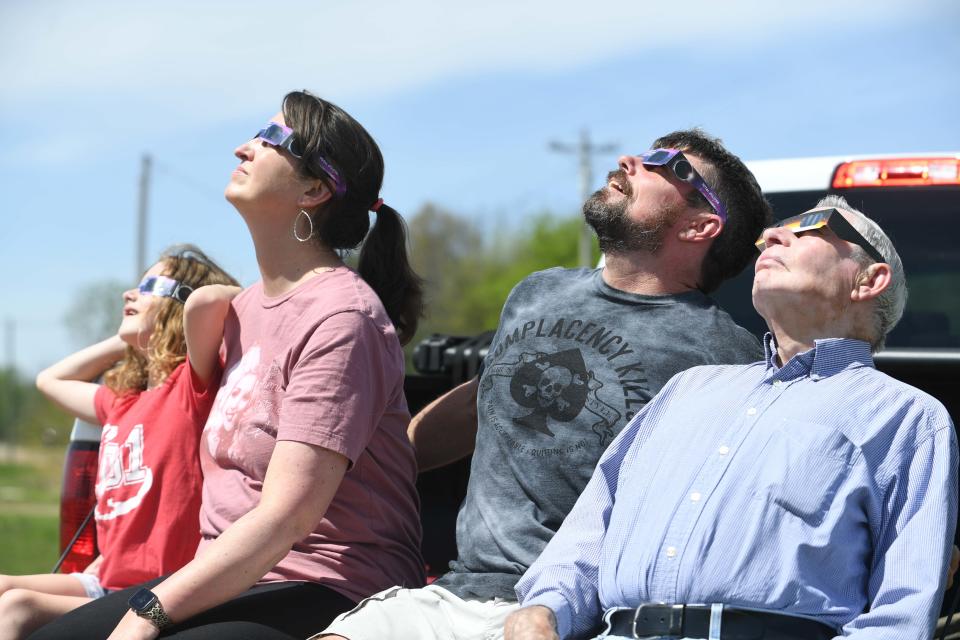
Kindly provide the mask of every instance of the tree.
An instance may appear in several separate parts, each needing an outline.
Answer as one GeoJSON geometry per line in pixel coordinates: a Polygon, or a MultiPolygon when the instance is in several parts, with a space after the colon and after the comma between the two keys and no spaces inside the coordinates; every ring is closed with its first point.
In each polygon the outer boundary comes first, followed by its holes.
{"type": "Polygon", "coordinates": [[[122,294],[129,287],[125,283],[114,280],[105,280],[84,285],[74,295],[73,300],[63,320],[71,336],[78,348],[103,340],[116,332],[122,317],[123,301],[122,294]]]}
{"type": "Polygon", "coordinates": [[[50,433],[51,429],[56,432],[56,442],[66,443],[72,423],[71,417],[57,407],[36,390],[32,382],[23,380],[13,368],[0,369],[0,441],[16,444],[39,444],[45,431],[50,433]]]}
{"type": "Polygon", "coordinates": [[[421,334],[438,332],[456,334],[476,332],[475,324],[464,315],[461,308],[461,294],[477,285],[477,280],[483,276],[479,267],[483,260],[483,238],[474,224],[449,212],[427,203],[414,216],[409,223],[412,267],[425,281],[424,285],[427,308],[421,334]]]}
{"type": "MultiPolygon", "coordinates": [[[[410,220],[411,261],[416,271],[426,279],[427,313],[413,345],[422,337],[434,333],[473,335],[497,326],[501,309],[508,294],[517,283],[532,272],[556,266],[575,266],[577,261],[579,231],[583,219],[579,216],[558,217],[548,212],[544,212],[511,229],[502,230],[493,237],[485,239],[472,222],[427,203],[410,220]]],[[[599,260],[599,252],[594,244],[594,258],[599,260]]]]}

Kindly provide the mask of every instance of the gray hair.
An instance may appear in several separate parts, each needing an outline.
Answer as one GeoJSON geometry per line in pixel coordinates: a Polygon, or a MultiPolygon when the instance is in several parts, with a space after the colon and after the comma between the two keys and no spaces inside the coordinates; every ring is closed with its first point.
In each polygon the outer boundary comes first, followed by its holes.
{"type": "MultiPolygon", "coordinates": [[[[833,207],[854,214],[849,221],[868,242],[877,249],[891,269],[891,283],[877,298],[874,311],[872,335],[869,339],[873,353],[879,351],[884,345],[886,335],[892,330],[902,317],[907,299],[907,286],[902,262],[893,244],[877,223],[858,210],[849,205],[842,196],[828,195],[817,203],[816,208],[833,207]]],[[[873,262],[863,249],[858,247],[858,257],[863,267],[873,262]]]]}

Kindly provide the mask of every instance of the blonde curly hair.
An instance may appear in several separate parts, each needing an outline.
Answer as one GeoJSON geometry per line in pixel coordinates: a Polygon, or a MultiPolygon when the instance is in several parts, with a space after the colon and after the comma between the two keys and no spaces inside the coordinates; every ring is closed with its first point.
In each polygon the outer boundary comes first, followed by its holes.
{"type": "MultiPolygon", "coordinates": [[[[124,358],[103,376],[105,385],[119,395],[146,391],[150,379],[163,382],[186,358],[186,343],[183,325],[184,303],[169,297],[161,297],[155,300],[153,311],[155,318],[153,331],[143,352],[128,346],[124,358]]],[[[171,247],[162,253],[158,262],[164,265],[163,274],[193,289],[210,284],[218,284],[238,286],[238,282],[209,258],[196,245],[182,244],[171,247]]]]}

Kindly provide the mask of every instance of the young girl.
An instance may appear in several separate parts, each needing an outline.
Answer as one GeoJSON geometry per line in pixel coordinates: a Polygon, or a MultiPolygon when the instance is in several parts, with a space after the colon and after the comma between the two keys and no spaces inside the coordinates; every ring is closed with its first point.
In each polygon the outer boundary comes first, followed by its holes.
{"type": "Polygon", "coordinates": [[[87,573],[0,576],[0,639],[19,638],[52,619],[110,591],[120,589],[175,571],[193,558],[198,544],[201,474],[198,455],[199,436],[218,387],[220,366],[217,353],[221,341],[223,320],[184,326],[184,302],[201,286],[219,284],[227,292],[240,290],[235,281],[196,248],[186,245],[166,252],[146,273],[138,287],[124,292],[123,318],[116,335],[73,354],[37,375],[37,387],[50,399],[77,418],[102,425],[95,517],[101,555],[87,573]],[[105,371],[104,384],[90,383],[105,371]]]}
{"type": "Polygon", "coordinates": [[[200,548],[194,560],[166,579],[107,596],[66,615],[37,632],[36,639],[83,637],[140,638],[305,638],[364,597],[395,584],[418,586],[424,581],[414,454],[405,431],[410,419],[403,392],[404,358],[400,343],[414,334],[421,307],[419,281],[408,265],[402,218],[379,198],[384,163],[378,147],[364,128],[337,106],[303,91],[286,95],[281,110],[234,152],[239,161],[225,193],[250,229],[262,279],[233,299],[201,298],[205,305],[230,308],[224,328],[225,373],[200,444],[204,477],[200,548]],[[357,272],[342,263],[340,251],[362,244],[357,272]]]}

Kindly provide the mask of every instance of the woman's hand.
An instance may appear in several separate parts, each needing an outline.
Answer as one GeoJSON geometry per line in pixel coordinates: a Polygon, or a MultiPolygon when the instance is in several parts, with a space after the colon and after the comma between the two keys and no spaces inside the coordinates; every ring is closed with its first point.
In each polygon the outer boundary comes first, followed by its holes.
{"type": "Polygon", "coordinates": [[[128,611],[114,630],[107,640],[153,640],[159,636],[159,631],[156,626],[147,620],[138,616],[132,611],[128,611]]]}

